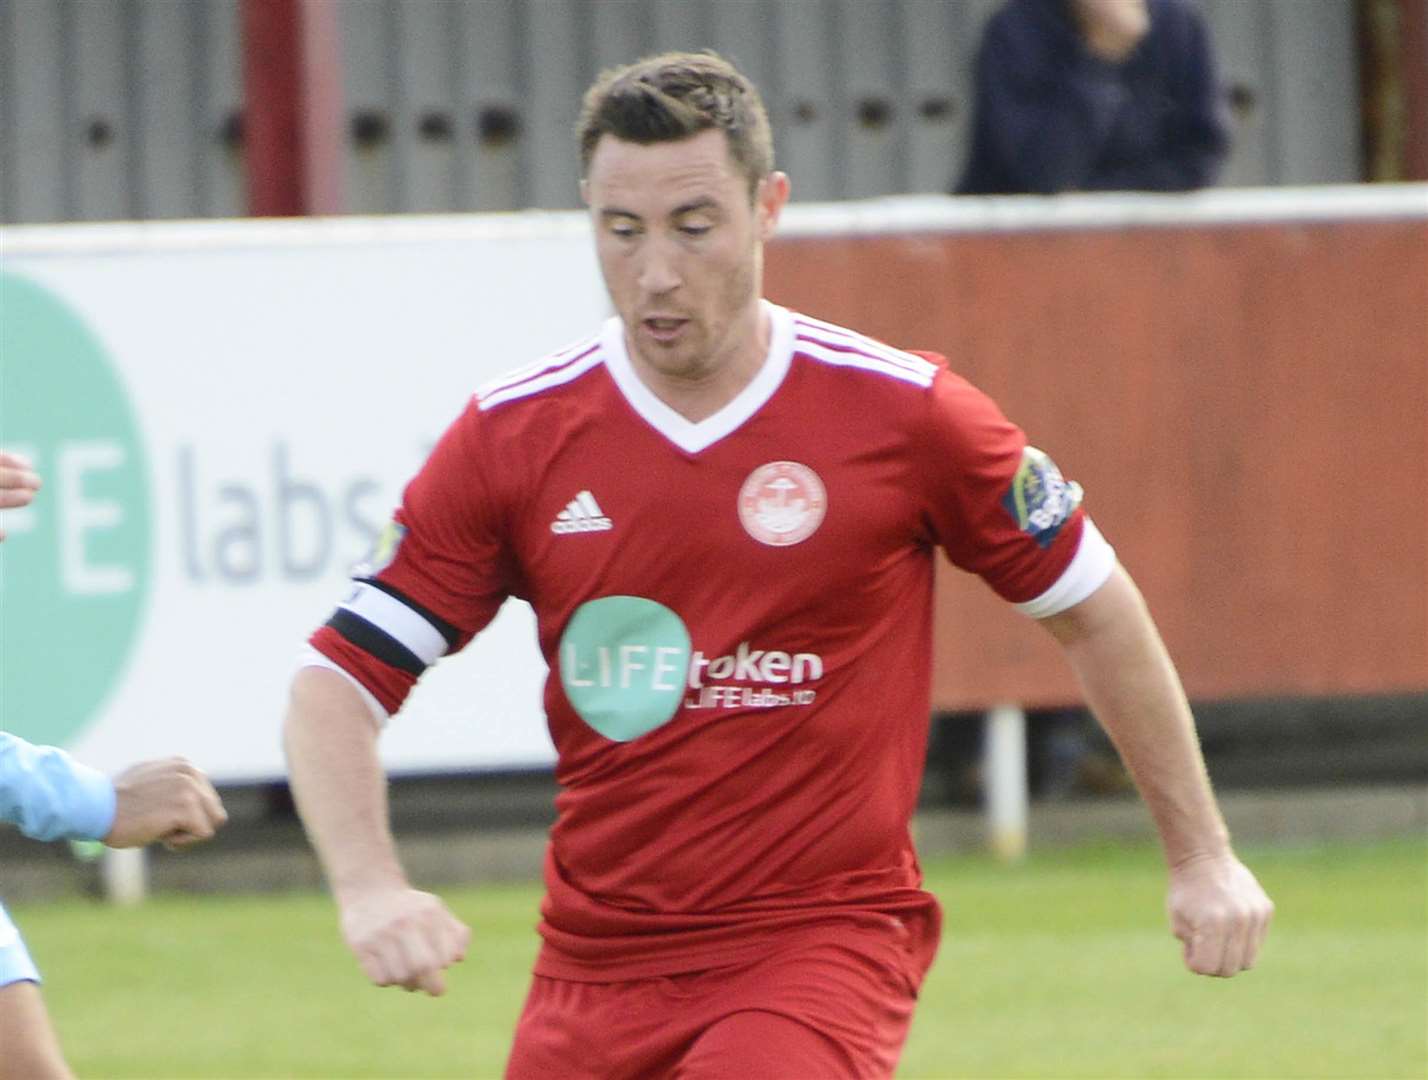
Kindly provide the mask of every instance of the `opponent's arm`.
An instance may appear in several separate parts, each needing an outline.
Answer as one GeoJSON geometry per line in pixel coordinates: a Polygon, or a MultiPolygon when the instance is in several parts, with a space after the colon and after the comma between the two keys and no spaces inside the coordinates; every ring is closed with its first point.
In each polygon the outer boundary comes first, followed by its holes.
{"type": "Polygon", "coordinates": [[[470,932],[435,895],[412,889],[400,864],[389,824],[385,777],[377,751],[378,731],[368,708],[354,686],[336,671],[304,666],[294,679],[284,733],[291,786],[300,816],[320,860],[339,909],[342,934],[370,980],[379,986],[397,985],[438,995],[446,990],[442,970],[464,958],[470,932]]]}
{"type": "MultiPolygon", "coordinates": [[[[14,736],[0,732],[0,821],[13,822],[28,836],[42,840],[65,838],[103,841],[111,847],[136,847],[160,840],[173,849],[208,839],[228,819],[220,800],[204,773],[181,758],[144,762],[127,769],[112,781],[101,773],[78,762],[59,748],[36,746],[14,736]]],[[[28,506],[42,484],[28,459],[20,455],[0,450],[0,509],[28,506]]]]}
{"type": "Polygon", "coordinates": [[[146,762],[128,768],[112,781],[101,772],[80,763],[59,748],[33,745],[13,735],[0,732],[0,820],[15,824],[25,836],[44,841],[60,839],[103,840],[109,847],[138,847],[160,840],[173,849],[211,838],[228,817],[215,790],[201,771],[180,757],[146,762]]]}
{"type": "Polygon", "coordinates": [[[90,840],[103,838],[110,830],[116,817],[116,794],[114,785],[102,772],[81,764],[59,748],[34,745],[14,735],[0,732],[0,820],[16,825],[25,836],[42,841],[65,839],[90,840]]]}
{"type": "Polygon", "coordinates": [[[0,1056],[0,1080],[73,1080],[74,1075],[67,1066],[39,987],[35,981],[23,978],[14,981],[0,982],[0,1047],[5,1051],[0,1056]]]}
{"type": "Polygon", "coordinates": [[[1188,704],[1176,672],[1133,580],[1118,565],[1104,585],[1083,601],[1040,622],[1057,638],[1081,681],[1089,705],[1116,746],[1153,815],[1170,869],[1169,910],[1173,933],[1185,943],[1185,964],[1196,973],[1228,977],[1253,966],[1267,930],[1274,907],[1252,874],[1233,854],[1227,829],[1211,789],[1188,704]]]}

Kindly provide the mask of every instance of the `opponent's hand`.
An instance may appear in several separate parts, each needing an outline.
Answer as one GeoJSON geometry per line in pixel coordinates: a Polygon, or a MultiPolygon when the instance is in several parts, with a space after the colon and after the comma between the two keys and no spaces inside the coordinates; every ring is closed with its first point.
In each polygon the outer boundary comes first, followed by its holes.
{"type": "MultiPolygon", "coordinates": [[[[0,451],[0,509],[19,508],[29,504],[42,483],[28,459],[18,454],[0,451]]],[[[0,529],[0,542],[6,534],[0,529]]]]}
{"type": "Polygon", "coordinates": [[[1184,944],[1184,963],[1194,973],[1228,978],[1254,966],[1274,912],[1274,906],[1251,872],[1230,852],[1223,855],[1193,858],[1171,869],[1167,906],[1173,934],[1184,944]]]}
{"type": "Polygon", "coordinates": [[[103,840],[106,845],[117,848],[136,847],[158,841],[175,850],[209,839],[228,819],[220,798],[203,772],[182,757],[139,763],[115,777],[116,809],[113,825],[103,840]]]}
{"type": "Polygon", "coordinates": [[[453,915],[437,896],[408,887],[381,887],[340,898],[342,935],[370,981],[379,986],[401,986],[410,991],[421,990],[435,997],[445,993],[444,970],[465,958],[471,930],[453,915]]]}

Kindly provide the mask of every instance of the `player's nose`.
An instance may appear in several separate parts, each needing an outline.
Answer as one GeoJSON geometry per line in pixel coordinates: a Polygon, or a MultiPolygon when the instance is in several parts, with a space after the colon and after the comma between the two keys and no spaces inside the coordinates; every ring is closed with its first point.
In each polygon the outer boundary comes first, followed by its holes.
{"type": "Polygon", "coordinates": [[[667,294],[678,288],[682,283],[682,277],[679,271],[675,254],[663,244],[656,242],[647,245],[641,256],[638,278],[639,287],[648,294],[657,295],[667,294]]]}

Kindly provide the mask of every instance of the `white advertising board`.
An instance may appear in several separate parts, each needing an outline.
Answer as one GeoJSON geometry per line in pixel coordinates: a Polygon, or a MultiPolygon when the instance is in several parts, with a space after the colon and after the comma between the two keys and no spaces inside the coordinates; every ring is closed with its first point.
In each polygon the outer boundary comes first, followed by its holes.
{"type": "MultiPolygon", "coordinates": [[[[609,312],[582,214],[534,214],[473,218],[201,223],[0,229],[0,445],[32,456],[46,484],[33,506],[0,519],[9,536],[0,553],[0,724],[25,737],[66,746],[87,762],[110,771],[142,758],[182,753],[226,782],[282,777],[280,724],[287,688],[305,638],[346,594],[348,570],[363,558],[428,449],[481,383],[591,332],[609,312]]],[[[514,600],[473,646],[433,668],[382,738],[383,760],[395,772],[541,766],[554,760],[539,700],[545,674],[528,607],[514,600]]]]}
{"type": "MultiPolygon", "coordinates": [[[[299,646],[345,594],[347,572],[366,552],[428,448],[482,382],[588,334],[609,313],[584,214],[572,213],[0,228],[0,445],[34,457],[47,483],[32,508],[0,514],[10,539],[0,546],[0,725],[28,737],[65,746],[110,771],[142,758],[183,752],[223,781],[282,777],[278,726],[299,646]]],[[[791,207],[779,227],[785,237],[1423,217],[1428,185],[1414,184],[1161,195],[1080,195],[975,199],[921,196],[791,207]]],[[[528,608],[512,602],[471,647],[430,671],[383,739],[384,761],[396,773],[541,766],[554,761],[539,702],[545,673],[528,608]]]]}

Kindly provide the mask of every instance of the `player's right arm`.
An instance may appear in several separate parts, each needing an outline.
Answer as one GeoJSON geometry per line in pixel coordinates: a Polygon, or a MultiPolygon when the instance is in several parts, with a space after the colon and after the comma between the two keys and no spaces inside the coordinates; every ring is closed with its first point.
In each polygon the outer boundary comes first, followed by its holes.
{"type": "Polygon", "coordinates": [[[310,640],[313,651],[294,679],[283,733],[290,780],[299,814],[319,857],[338,908],[344,939],[373,983],[444,993],[443,971],[464,957],[470,932],[435,896],[412,888],[400,863],[389,824],[385,773],[377,750],[381,725],[398,711],[423,672],[442,656],[459,649],[492,619],[507,594],[499,530],[491,526],[491,501],[483,485],[478,412],[474,404],[445,433],[426,463],[404,492],[401,509],[379,543],[371,564],[357,570],[353,591],[310,640]]]}
{"type": "Polygon", "coordinates": [[[397,985],[438,995],[445,991],[443,970],[464,958],[471,932],[435,896],[412,888],[400,864],[389,827],[385,776],[377,752],[378,729],[367,705],[351,682],[336,672],[319,667],[303,667],[294,680],[283,734],[291,786],[300,816],[319,857],[339,911],[343,937],[369,979],[378,986],[397,985]]]}

